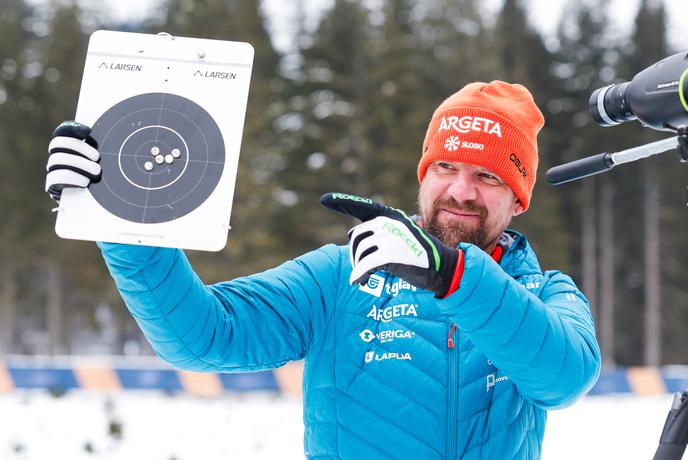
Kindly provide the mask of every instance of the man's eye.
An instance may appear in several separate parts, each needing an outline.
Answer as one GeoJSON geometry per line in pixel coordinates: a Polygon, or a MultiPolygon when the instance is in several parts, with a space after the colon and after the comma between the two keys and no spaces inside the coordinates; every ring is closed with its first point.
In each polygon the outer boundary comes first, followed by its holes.
{"type": "Polygon", "coordinates": [[[440,169],[452,171],[456,169],[455,168],[451,163],[443,162],[439,162],[438,164],[437,162],[437,167],[440,169]]]}
{"type": "Polygon", "coordinates": [[[484,173],[479,174],[481,178],[482,178],[487,182],[489,183],[500,184],[502,183],[502,180],[495,176],[491,174],[482,172],[484,173]]]}

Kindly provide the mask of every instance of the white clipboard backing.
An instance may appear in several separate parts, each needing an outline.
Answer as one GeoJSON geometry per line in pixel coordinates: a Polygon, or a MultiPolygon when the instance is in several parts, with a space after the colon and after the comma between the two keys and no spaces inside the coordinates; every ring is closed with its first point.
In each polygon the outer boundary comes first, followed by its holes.
{"type": "Polygon", "coordinates": [[[101,155],[102,179],[85,189],[64,189],[56,223],[56,233],[63,238],[215,251],[222,249],[227,243],[230,218],[254,52],[249,43],[107,31],[94,32],[90,39],[75,121],[91,126],[101,155]]]}

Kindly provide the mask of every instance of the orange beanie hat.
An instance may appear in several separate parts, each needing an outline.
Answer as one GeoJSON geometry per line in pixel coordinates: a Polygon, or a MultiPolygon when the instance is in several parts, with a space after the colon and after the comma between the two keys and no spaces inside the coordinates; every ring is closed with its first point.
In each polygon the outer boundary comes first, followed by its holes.
{"type": "Polygon", "coordinates": [[[530,199],[535,182],[538,162],[537,135],[544,123],[543,115],[536,105],[531,94],[524,86],[497,81],[488,83],[478,82],[469,84],[445,100],[434,112],[423,143],[423,154],[418,167],[418,180],[422,182],[428,167],[434,161],[450,161],[467,163],[482,166],[494,172],[507,183],[521,202],[525,210],[529,207],[530,199]]]}

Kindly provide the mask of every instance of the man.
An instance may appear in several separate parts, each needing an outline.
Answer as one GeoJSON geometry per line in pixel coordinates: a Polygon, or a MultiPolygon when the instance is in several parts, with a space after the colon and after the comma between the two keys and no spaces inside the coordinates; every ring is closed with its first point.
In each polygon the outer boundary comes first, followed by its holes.
{"type": "MultiPolygon", "coordinates": [[[[181,250],[99,243],[104,258],[131,313],[158,354],[176,367],[199,371],[226,372],[270,369],[301,358],[305,361],[303,386],[306,456],[310,458],[539,459],[547,410],[567,406],[592,387],[600,372],[600,354],[587,301],[569,277],[556,271],[543,272],[524,236],[507,229],[511,218],[528,209],[537,167],[536,138],[544,119],[525,87],[496,81],[468,85],[439,105],[429,125],[418,170],[420,221],[415,221],[402,212],[353,195],[335,193],[323,196],[324,206],[359,217],[364,222],[350,231],[350,244],[341,248],[330,244],[266,272],[206,287],[195,274],[181,250]]],[[[62,124],[51,144],[51,159],[46,187],[56,199],[64,186],[84,186],[98,177],[97,152],[85,126],[62,124]]]]}

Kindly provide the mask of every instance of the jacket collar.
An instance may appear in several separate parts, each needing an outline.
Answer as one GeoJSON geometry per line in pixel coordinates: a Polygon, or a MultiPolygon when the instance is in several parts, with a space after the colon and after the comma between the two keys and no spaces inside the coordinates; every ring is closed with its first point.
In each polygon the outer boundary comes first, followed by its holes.
{"type": "Polygon", "coordinates": [[[537,257],[528,242],[525,236],[515,230],[507,229],[500,238],[499,243],[505,249],[500,262],[500,265],[507,273],[513,277],[536,274],[543,274],[537,257]]]}

